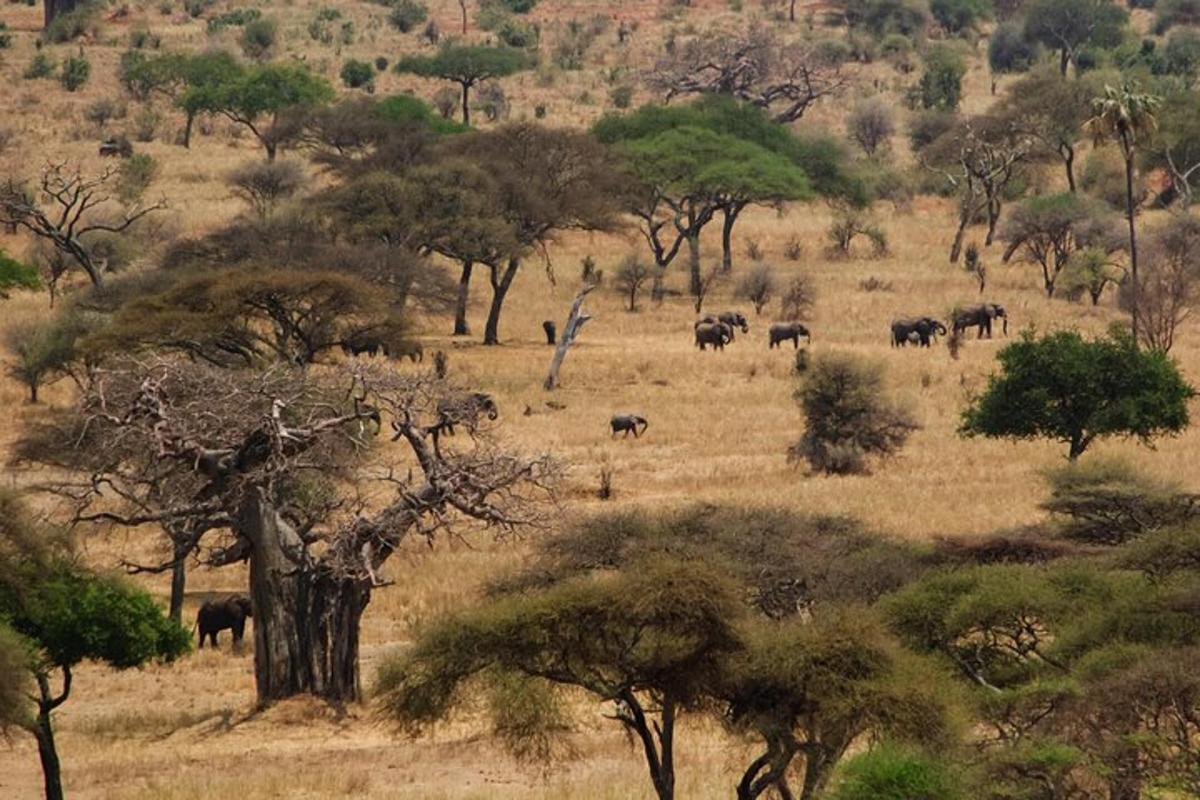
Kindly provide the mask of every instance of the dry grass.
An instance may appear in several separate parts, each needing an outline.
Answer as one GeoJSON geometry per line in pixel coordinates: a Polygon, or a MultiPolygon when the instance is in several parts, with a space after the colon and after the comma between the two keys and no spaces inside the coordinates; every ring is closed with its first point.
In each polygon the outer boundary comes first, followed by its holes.
{"type": "MultiPolygon", "coordinates": [[[[945,202],[920,199],[909,212],[877,209],[893,248],[885,259],[829,261],[822,256],[828,215],[821,205],[748,212],[738,228],[741,243],[754,238],[782,276],[807,270],[819,289],[812,352],[851,351],[885,362],[891,388],[923,424],[901,455],[865,478],[808,477],[785,463],[786,444],[798,434],[791,350],[768,351],[764,334],[775,304],[725,354],[699,353],[691,344],[692,309],[684,298],[629,314],[614,291],[596,292],[587,303],[595,317],[564,365],[562,388],[549,396],[539,388],[551,353],[541,340],[541,320],[564,317],[578,280],[580,258],[591,254],[609,276],[626,253],[642,245],[634,238],[572,236],[551,249],[558,285],[532,260],[517,281],[502,323],[502,349],[444,338],[446,319],[427,320],[426,352],[445,348],[456,378],[498,396],[506,436],[521,447],[552,451],[573,467],[564,495],[570,512],[594,511],[601,464],[613,472],[614,506],[660,507],[698,501],[779,505],[806,511],[853,514],[882,531],[917,539],[945,533],[974,533],[1035,520],[1042,491],[1037,470],[1063,458],[1060,444],[964,441],[954,433],[965,394],[980,387],[1003,340],[968,341],[958,361],[945,348],[892,350],[888,323],[896,315],[945,312],[978,296],[971,278],[945,261],[953,214],[945,202]],[[637,411],[650,420],[649,434],[640,440],[609,440],[607,420],[619,411],[637,411]],[[790,238],[801,240],[806,257],[798,264],[783,258],[790,238]],[[859,283],[872,276],[892,284],[892,291],[863,292],[859,283]]],[[[172,800],[236,796],[240,798],[621,798],[650,796],[639,758],[594,705],[580,704],[580,727],[570,742],[575,756],[548,774],[509,761],[474,717],[455,721],[416,743],[397,737],[358,707],[341,716],[303,699],[254,714],[251,658],[226,651],[199,653],[175,665],[122,673],[96,668],[81,669],[74,695],[58,717],[70,796],[87,800],[172,800]]],[[[130,28],[144,23],[163,37],[165,49],[207,47],[203,25],[138,6],[127,19],[105,23],[100,40],[88,49],[94,79],[80,94],[68,95],[54,83],[22,81],[42,9],[4,4],[0,17],[19,33],[0,65],[5,113],[0,125],[17,130],[17,140],[0,158],[0,174],[27,174],[46,158],[94,159],[95,137],[73,138],[86,104],[117,93],[114,69],[130,28]]],[[[485,579],[521,561],[524,544],[476,539],[408,547],[387,566],[397,585],[377,594],[364,620],[363,674],[368,680],[381,655],[406,640],[415,625],[470,600],[485,579]]],[[[585,124],[605,110],[608,67],[647,64],[662,37],[659,6],[647,2],[547,3],[537,13],[550,30],[563,19],[601,13],[639,18],[641,26],[627,55],[606,44],[597,62],[581,73],[527,74],[505,83],[518,117],[544,102],[550,123],[585,124]]],[[[138,146],[161,164],[152,193],[172,199],[171,225],[184,235],[208,230],[240,209],[220,180],[233,167],[261,154],[218,121],[188,152],[162,141],[138,146]]],[[[372,21],[384,11],[366,3],[338,3],[361,37],[339,55],[312,42],[303,29],[320,3],[294,1],[271,12],[284,21],[281,54],[296,53],[333,80],[342,57],[394,56],[415,43],[372,21]]],[[[995,248],[985,254],[992,282],[987,294],[1010,308],[1014,328],[1070,326],[1098,332],[1118,316],[1109,299],[1098,309],[1045,299],[1032,268],[1001,265],[995,248]]],[[[707,723],[684,724],[680,797],[727,797],[745,751],[707,723]]],[[[1097,450],[1125,454],[1153,473],[1197,486],[1194,455],[1200,435],[1192,431],[1151,451],[1123,442],[1102,443],[1097,450]]],[[[0,752],[0,797],[36,798],[41,783],[32,740],[20,736],[0,752]]],[[[89,538],[88,554],[100,566],[154,549],[151,534],[136,530],[89,538]]],[[[5,448],[42,410],[24,405],[21,387],[0,379],[0,447],[5,448]]],[[[205,597],[244,588],[245,573],[233,568],[192,574],[186,618],[205,597]]],[[[1200,373],[1200,331],[1189,325],[1175,354],[1189,375],[1200,373]]],[[[21,297],[3,303],[0,324],[46,312],[44,297],[21,297]]],[[[977,63],[967,79],[969,111],[987,105],[987,75],[977,63]]],[[[433,91],[430,85],[384,73],[378,92],[433,91]]],[[[455,30],[457,2],[430,2],[442,31],[455,30]]],[[[692,20],[729,13],[726,2],[693,0],[692,20]]],[[[819,108],[811,122],[837,130],[837,107],[819,108]]],[[[484,282],[477,280],[472,322],[482,328],[484,282]]],[[[731,284],[718,287],[709,309],[731,307],[731,284]]],[[[71,401],[68,385],[46,392],[50,406],[71,401]]],[[[0,246],[19,253],[25,242],[0,236],[0,246]]],[[[166,579],[148,579],[146,585],[165,598],[166,579]]],[[[37,476],[10,472],[5,482],[26,483],[37,476]]],[[[73,45],[47,48],[56,60],[73,51],[73,45]]],[[[167,142],[180,121],[170,119],[167,142]]]]}

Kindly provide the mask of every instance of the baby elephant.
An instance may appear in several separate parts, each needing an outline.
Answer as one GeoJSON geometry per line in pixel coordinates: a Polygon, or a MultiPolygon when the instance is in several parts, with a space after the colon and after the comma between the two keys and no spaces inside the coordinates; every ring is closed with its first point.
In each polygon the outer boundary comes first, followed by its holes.
{"type": "Polygon", "coordinates": [[[624,432],[623,438],[627,438],[631,431],[637,439],[646,431],[648,424],[647,420],[640,416],[632,414],[622,414],[618,415],[614,415],[611,420],[612,436],[615,437],[617,433],[624,432]],[[637,430],[639,425],[641,426],[641,431],[637,430]]]}
{"type": "Polygon", "coordinates": [[[246,619],[252,616],[250,598],[240,595],[233,595],[222,601],[207,601],[199,608],[196,624],[199,630],[199,649],[203,649],[206,637],[210,639],[214,650],[218,645],[218,632],[228,629],[232,631],[234,647],[238,647],[243,639],[246,619]]]}
{"type": "Polygon", "coordinates": [[[769,329],[769,349],[773,349],[779,346],[784,342],[789,340],[793,341],[794,349],[798,349],[800,337],[804,337],[811,344],[811,333],[803,324],[796,322],[790,323],[780,323],[771,325],[769,329]]]}

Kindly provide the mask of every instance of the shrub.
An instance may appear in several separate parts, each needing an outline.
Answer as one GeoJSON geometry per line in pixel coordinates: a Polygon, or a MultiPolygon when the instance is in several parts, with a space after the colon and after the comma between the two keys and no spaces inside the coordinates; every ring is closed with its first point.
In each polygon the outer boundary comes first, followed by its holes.
{"type": "Polygon", "coordinates": [[[1200,0],[1160,0],[1156,5],[1155,33],[1162,34],[1172,27],[1178,25],[1200,25],[1200,0]]]}
{"type": "Polygon", "coordinates": [[[786,259],[790,261],[798,261],[803,257],[804,251],[804,247],[802,242],[798,236],[791,235],[785,244],[783,252],[786,259]]]}
{"type": "Polygon", "coordinates": [[[922,108],[952,111],[957,109],[962,97],[962,80],[966,73],[966,64],[957,51],[945,45],[937,45],[930,49],[925,60],[925,71],[918,84],[916,96],[922,108]]]}
{"type": "Polygon", "coordinates": [[[228,27],[241,27],[261,18],[261,12],[254,8],[241,8],[228,11],[209,19],[206,28],[209,35],[218,33],[228,27]]]}
{"type": "Polygon", "coordinates": [[[282,161],[268,162],[254,161],[246,164],[234,170],[226,180],[236,194],[246,201],[261,219],[268,219],[276,206],[280,201],[293,196],[304,186],[307,178],[296,161],[282,161]]]}
{"type": "Polygon", "coordinates": [[[931,0],[930,10],[935,19],[939,22],[946,31],[956,34],[975,29],[981,21],[988,19],[991,15],[991,5],[989,0],[931,0]]]}
{"type": "Polygon", "coordinates": [[[90,62],[82,54],[78,56],[68,57],[63,63],[60,75],[60,82],[67,91],[74,92],[86,84],[90,75],[90,62]]]}
{"type": "Polygon", "coordinates": [[[215,0],[184,0],[184,9],[191,17],[196,18],[200,17],[208,8],[215,4],[215,0]]]}
{"type": "Polygon", "coordinates": [[[1007,74],[1025,72],[1031,67],[1037,56],[1037,47],[1025,37],[1021,24],[1006,22],[996,27],[989,40],[988,49],[988,60],[991,71],[995,74],[1007,74]]]}
{"type": "Polygon", "coordinates": [[[451,87],[445,87],[436,91],[431,99],[431,103],[434,107],[444,119],[449,119],[453,117],[460,103],[460,93],[451,87]]]}
{"type": "Polygon", "coordinates": [[[8,49],[12,43],[12,36],[9,31],[7,23],[3,21],[0,21],[0,49],[8,49]]]}
{"type": "Polygon", "coordinates": [[[92,102],[85,110],[83,117],[96,126],[97,132],[101,132],[110,120],[124,116],[125,110],[121,105],[111,98],[103,98],[92,102]]]}
{"type": "Polygon", "coordinates": [[[830,256],[842,258],[851,255],[854,239],[864,236],[872,243],[872,256],[882,258],[888,251],[888,242],[886,234],[865,212],[857,209],[843,209],[836,214],[827,231],[827,237],[830,242],[830,256]]]}
{"type": "Polygon", "coordinates": [[[847,131],[849,136],[863,151],[869,157],[873,157],[879,152],[888,148],[895,131],[894,116],[890,105],[878,96],[859,101],[851,111],[847,119],[847,131]]]}
{"type": "Polygon", "coordinates": [[[388,58],[380,56],[375,59],[374,64],[377,71],[382,73],[387,70],[389,63],[388,58]]]}
{"type": "Polygon", "coordinates": [[[401,33],[409,33],[428,19],[428,7],[419,0],[396,0],[392,4],[391,11],[388,17],[389,23],[401,33]]]}
{"type": "Polygon", "coordinates": [[[843,778],[831,795],[831,800],[962,800],[967,797],[961,784],[961,779],[946,764],[946,760],[914,751],[885,745],[876,747],[849,760],[843,770],[843,778]]]}
{"type": "Polygon", "coordinates": [[[153,180],[157,172],[157,164],[149,154],[137,153],[121,161],[117,182],[117,193],[119,198],[127,204],[132,204],[140,198],[153,180]]]}
{"type": "Polygon", "coordinates": [[[884,398],[882,368],[847,355],[826,355],[814,361],[800,381],[796,397],[805,418],[805,431],[800,440],[788,449],[789,462],[806,461],[813,471],[839,475],[866,473],[869,457],[886,457],[898,452],[918,425],[906,411],[894,406],[884,398]]]}
{"type": "Polygon", "coordinates": [[[23,73],[23,78],[28,80],[48,78],[53,76],[57,68],[55,63],[45,52],[38,52],[34,56],[29,65],[23,73]]]}
{"type": "Polygon", "coordinates": [[[39,320],[12,325],[5,330],[5,345],[12,357],[7,367],[7,374],[29,390],[29,403],[38,403],[40,389],[67,374],[69,366],[75,357],[75,337],[70,335],[68,328],[58,321],[39,320]]]}
{"type": "Polygon", "coordinates": [[[507,46],[531,50],[536,50],[540,42],[540,30],[538,26],[509,19],[503,22],[496,30],[497,38],[507,46]]]}
{"type": "Polygon", "coordinates": [[[345,86],[353,89],[366,88],[370,93],[374,88],[375,69],[370,63],[349,58],[344,64],[340,72],[341,79],[345,86]]]}
{"type": "Polygon", "coordinates": [[[806,274],[801,274],[794,277],[789,283],[781,298],[781,319],[795,321],[804,319],[810,316],[816,302],[817,296],[815,282],[806,274]]]}
{"type": "Polygon", "coordinates": [[[937,110],[927,110],[914,114],[909,124],[908,132],[911,148],[918,153],[923,150],[951,129],[957,122],[957,115],[951,111],[937,110]]]}
{"type": "Polygon", "coordinates": [[[626,85],[622,85],[613,88],[610,92],[610,99],[614,106],[619,109],[628,109],[632,104],[634,92],[633,87],[626,85]]]}
{"type": "Polygon", "coordinates": [[[0,298],[6,299],[11,291],[18,289],[35,290],[41,287],[36,268],[8,256],[4,251],[0,249],[0,298]]]}
{"type": "Polygon", "coordinates": [[[163,116],[153,105],[146,104],[141,107],[133,119],[132,132],[135,139],[140,142],[150,142],[155,139],[162,122],[163,116]]]}
{"type": "Polygon", "coordinates": [[[491,81],[481,85],[476,93],[475,100],[473,104],[474,108],[482,112],[490,122],[494,122],[506,118],[509,113],[509,104],[502,86],[498,81],[491,81]]]}
{"type": "Polygon", "coordinates": [[[635,255],[630,255],[621,262],[617,269],[614,280],[613,287],[618,293],[627,299],[627,310],[634,313],[637,309],[637,298],[644,285],[654,277],[655,268],[645,262],[635,255]]]}
{"type": "Polygon", "coordinates": [[[753,304],[756,315],[761,314],[762,310],[775,294],[778,288],[778,282],[773,268],[769,264],[757,263],[740,280],[735,291],[735,295],[753,304]]]}
{"type": "Polygon", "coordinates": [[[1180,76],[1190,83],[1194,82],[1200,74],[1200,32],[1192,27],[1171,32],[1164,49],[1163,68],[1168,74],[1180,76]]]}
{"type": "Polygon", "coordinates": [[[268,59],[276,43],[277,37],[277,25],[274,20],[267,18],[260,18],[249,21],[244,27],[239,41],[244,54],[251,59],[262,61],[268,59]]]}

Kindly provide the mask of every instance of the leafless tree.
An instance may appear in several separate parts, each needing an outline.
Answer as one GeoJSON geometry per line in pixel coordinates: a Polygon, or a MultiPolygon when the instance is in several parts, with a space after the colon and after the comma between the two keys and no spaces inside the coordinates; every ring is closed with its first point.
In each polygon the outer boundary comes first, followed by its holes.
{"type": "Polygon", "coordinates": [[[543,388],[549,391],[555,389],[559,383],[559,372],[568,350],[574,343],[584,324],[593,317],[582,310],[583,303],[589,293],[595,289],[597,285],[593,284],[584,287],[578,292],[574,300],[562,335],[555,349],[543,388]]]}
{"type": "MultiPolygon", "coordinates": [[[[1189,215],[1179,215],[1149,234],[1146,244],[1146,263],[1138,278],[1140,284],[1137,299],[1139,306],[1139,337],[1145,347],[1167,353],[1174,345],[1179,326],[1189,318],[1200,295],[1200,221],[1189,215]]],[[[1127,308],[1132,301],[1132,293],[1123,285],[1120,299],[1127,308]]]]}
{"type": "Polygon", "coordinates": [[[85,272],[93,285],[98,287],[103,284],[104,263],[96,257],[83,238],[90,233],[123,233],[139,220],[151,213],[166,207],[165,200],[145,206],[138,204],[123,209],[119,217],[114,219],[103,211],[113,198],[109,193],[119,177],[119,167],[109,167],[94,177],[85,177],[80,170],[69,171],[65,162],[49,163],[42,169],[38,190],[34,191],[10,178],[0,190],[0,224],[23,227],[38,237],[51,243],[55,249],[69,257],[85,272]]]}
{"type": "Polygon", "coordinates": [[[234,193],[248,204],[260,219],[267,220],[279,202],[295,195],[304,185],[306,177],[298,163],[294,161],[255,162],[243,164],[228,175],[227,182],[234,193]]]}
{"type": "Polygon", "coordinates": [[[645,263],[635,255],[630,254],[618,267],[615,277],[615,289],[628,299],[627,309],[631,312],[637,311],[637,301],[638,295],[645,283],[653,278],[655,269],[645,263]]]}
{"type": "Polygon", "coordinates": [[[1001,213],[1005,190],[1029,155],[1032,146],[1029,138],[1002,121],[986,117],[979,117],[967,121],[943,135],[922,156],[923,166],[944,176],[949,184],[959,195],[959,222],[949,255],[950,263],[958,263],[967,226],[981,213],[986,213],[988,224],[985,246],[992,243],[1001,213]]]}
{"type": "Polygon", "coordinates": [[[682,43],[654,65],[646,77],[651,88],[664,94],[667,102],[676,97],[692,94],[727,94],[771,112],[778,122],[793,122],[801,118],[812,105],[823,98],[836,96],[849,84],[850,77],[843,67],[811,43],[784,41],[772,29],[756,23],[741,32],[714,30],[700,34],[682,43]]]}
{"type": "Polygon", "coordinates": [[[778,288],[778,284],[774,270],[770,265],[760,262],[753,267],[751,271],[746,274],[738,284],[735,295],[751,302],[754,306],[756,315],[761,315],[762,309],[770,302],[778,288]]]}
{"type": "MultiPolygon", "coordinates": [[[[458,390],[428,374],[402,374],[385,367],[359,368],[336,382],[284,366],[259,371],[225,370],[183,360],[159,359],[116,365],[98,373],[73,415],[76,429],[86,432],[73,446],[88,449],[95,464],[76,500],[94,507],[78,516],[125,525],[192,525],[197,549],[208,532],[225,531],[225,540],[206,557],[215,566],[248,559],[254,619],[256,684],[260,703],[306,692],[337,702],[359,698],[358,651],[360,619],[374,589],[389,582],[380,572],[388,557],[411,535],[433,538],[463,517],[504,533],[545,524],[553,505],[550,490],[558,469],[549,457],[526,458],[500,448],[484,425],[463,426],[454,446],[435,444],[439,405],[458,390]],[[391,500],[380,506],[344,495],[315,513],[297,508],[298,487],[311,480],[356,474],[361,480],[379,469],[378,479],[395,487],[391,500]],[[407,448],[402,463],[381,464],[370,456],[370,441],[385,425],[407,448]]],[[[37,448],[24,447],[27,457],[38,458],[37,448]]]]}

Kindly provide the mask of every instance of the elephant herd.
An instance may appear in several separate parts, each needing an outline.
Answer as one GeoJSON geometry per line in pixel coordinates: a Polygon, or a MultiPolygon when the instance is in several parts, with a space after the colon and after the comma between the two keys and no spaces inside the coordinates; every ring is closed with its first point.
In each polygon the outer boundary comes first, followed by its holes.
{"type": "MultiPolygon", "coordinates": [[[[956,335],[971,327],[977,328],[977,338],[992,337],[994,320],[1002,320],[1004,335],[1008,334],[1008,315],[1004,306],[996,303],[981,303],[975,305],[957,308],[950,315],[950,326],[933,316],[910,317],[893,320],[891,324],[891,343],[893,347],[904,347],[911,343],[923,347],[929,347],[940,336],[947,335],[951,330],[956,335]]],[[[701,350],[712,349],[723,351],[725,346],[734,341],[738,330],[745,334],[749,333],[749,323],[741,312],[727,311],[716,315],[707,315],[694,323],[694,343],[701,350]]],[[[794,349],[798,349],[801,336],[811,343],[811,334],[806,326],[798,322],[773,323],[768,330],[768,347],[773,349],[788,341],[792,341],[794,349]]]]}
{"type": "MultiPolygon", "coordinates": [[[[957,308],[950,315],[950,328],[955,336],[972,327],[977,328],[977,338],[982,338],[986,334],[989,339],[993,337],[993,323],[997,318],[1002,320],[1004,335],[1008,334],[1008,313],[1002,305],[994,303],[982,303],[975,305],[957,308]]],[[[949,332],[944,322],[930,316],[895,319],[891,325],[891,343],[893,347],[904,347],[911,342],[922,347],[929,347],[938,335],[945,335],[949,332]]]]}
{"type": "MultiPolygon", "coordinates": [[[[714,316],[709,314],[694,323],[695,345],[704,351],[710,345],[715,350],[724,350],[724,346],[735,341],[736,331],[740,329],[743,334],[749,334],[749,324],[745,316],[740,312],[726,311],[714,316]]],[[[807,327],[798,322],[772,324],[768,332],[769,348],[776,348],[786,341],[793,341],[794,348],[798,348],[801,336],[811,343],[811,334],[807,327]]]]}

